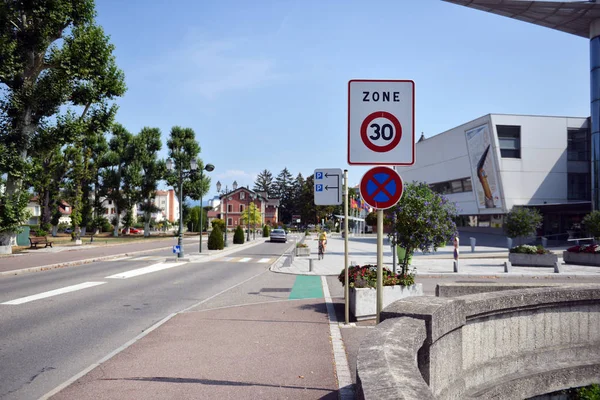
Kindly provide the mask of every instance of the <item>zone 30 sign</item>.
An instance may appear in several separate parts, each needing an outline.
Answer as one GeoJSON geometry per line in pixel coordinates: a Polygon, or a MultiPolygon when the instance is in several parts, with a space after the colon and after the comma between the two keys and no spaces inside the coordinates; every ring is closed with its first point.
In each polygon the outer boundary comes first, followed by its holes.
{"type": "Polygon", "coordinates": [[[350,80],[348,86],[348,163],[352,165],[413,165],[415,161],[414,104],[415,94],[415,83],[411,80],[350,80]]]}

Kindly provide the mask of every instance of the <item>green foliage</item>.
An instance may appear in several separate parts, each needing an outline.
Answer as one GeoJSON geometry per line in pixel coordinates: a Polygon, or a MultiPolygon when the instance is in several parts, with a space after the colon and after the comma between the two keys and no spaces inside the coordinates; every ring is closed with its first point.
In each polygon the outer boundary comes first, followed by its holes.
{"type": "MultiPolygon", "coordinates": [[[[357,266],[349,267],[348,274],[350,287],[359,288],[376,288],[377,284],[377,265],[365,265],[363,266],[357,266]]],[[[414,285],[414,273],[400,273],[395,275],[387,268],[383,268],[383,286],[393,286],[397,285],[404,286],[414,285]]],[[[345,286],[345,270],[342,270],[337,279],[345,286]]]]}
{"type": "Polygon", "coordinates": [[[524,207],[513,207],[506,217],[504,225],[504,230],[508,237],[515,238],[522,236],[523,237],[534,235],[537,229],[541,228],[543,218],[537,209],[524,207]]]}
{"type": "Polygon", "coordinates": [[[376,212],[372,212],[368,214],[365,219],[366,225],[373,226],[375,226],[377,223],[377,216],[376,212]]]}
{"type": "Polygon", "coordinates": [[[528,245],[522,245],[511,248],[509,251],[510,253],[527,254],[547,254],[551,253],[551,251],[546,249],[542,246],[540,245],[536,246],[528,245]]]}
{"type": "Polygon", "coordinates": [[[270,227],[268,225],[265,225],[263,226],[262,237],[270,237],[270,227]]]}
{"type": "Polygon", "coordinates": [[[444,245],[457,235],[457,229],[454,220],[457,215],[456,207],[443,196],[432,191],[427,184],[414,182],[405,186],[402,197],[399,202],[391,211],[395,211],[397,216],[396,223],[392,224],[391,241],[395,240],[395,244],[406,249],[406,254],[404,260],[399,260],[402,270],[402,274],[406,274],[408,267],[408,259],[417,248],[426,253],[444,245]]]}
{"type": "MultiPolygon", "coordinates": [[[[11,234],[20,232],[20,226],[28,220],[30,216],[30,212],[26,209],[29,199],[29,194],[25,191],[19,191],[13,194],[9,194],[2,190],[0,190],[0,245],[10,245],[11,234]]],[[[0,178],[0,185],[1,187],[4,181],[0,178]]]]}
{"type": "Polygon", "coordinates": [[[216,218],[217,219],[213,219],[211,223],[213,230],[218,227],[221,231],[222,234],[225,230],[225,224],[224,220],[216,218]]]}
{"type": "Polygon", "coordinates": [[[218,224],[214,226],[213,225],[213,230],[209,236],[207,244],[209,250],[220,250],[224,248],[224,243],[223,234],[218,224]]]}
{"type": "Polygon", "coordinates": [[[198,206],[196,206],[190,209],[190,215],[188,223],[188,229],[192,230],[192,227],[194,232],[200,232],[200,216],[202,212],[202,222],[204,232],[208,228],[207,214],[206,210],[198,206]]]}
{"type": "Polygon", "coordinates": [[[592,384],[592,385],[576,389],[576,395],[577,400],[600,400],[600,384],[592,384]]]}
{"type": "Polygon", "coordinates": [[[585,228],[590,235],[595,238],[600,237],[600,211],[596,210],[589,214],[584,217],[583,222],[585,228]]]}
{"type": "Polygon", "coordinates": [[[234,234],[233,243],[236,244],[243,244],[245,240],[244,236],[244,232],[243,228],[239,225],[238,225],[235,230],[234,234]]]}

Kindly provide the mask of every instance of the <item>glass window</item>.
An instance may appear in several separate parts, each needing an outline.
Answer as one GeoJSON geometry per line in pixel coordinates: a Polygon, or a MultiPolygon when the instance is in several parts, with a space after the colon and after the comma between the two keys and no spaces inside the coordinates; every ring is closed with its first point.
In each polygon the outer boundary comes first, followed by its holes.
{"type": "Polygon", "coordinates": [[[229,212],[233,212],[233,206],[230,204],[228,204],[227,207],[227,211],[229,212]]]}
{"type": "Polygon", "coordinates": [[[591,175],[588,173],[568,173],[568,200],[591,200],[591,175]]]}
{"type": "Polygon", "coordinates": [[[568,129],[568,146],[567,148],[568,158],[569,161],[590,161],[589,132],[587,129],[583,128],[581,129],[568,129]]]}
{"type": "Polygon", "coordinates": [[[460,180],[453,180],[455,181],[451,181],[451,187],[452,193],[458,193],[463,192],[462,183],[462,181],[460,180]]]}
{"type": "Polygon", "coordinates": [[[240,212],[244,212],[244,205],[241,205],[240,203],[239,210],[240,212]]]}
{"type": "Polygon", "coordinates": [[[244,200],[245,198],[245,192],[240,192],[239,198],[241,199],[239,200],[244,200]]]}
{"type": "Polygon", "coordinates": [[[232,218],[228,218],[227,226],[229,226],[233,225],[232,218]]]}
{"type": "Polygon", "coordinates": [[[521,158],[520,149],[520,132],[521,128],[520,126],[502,125],[496,125],[501,153],[501,157],[506,158],[521,158]]]}
{"type": "Polygon", "coordinates": [[[473,191],[472,190],[472,185],[471,178],[467,178],[463,179],[463,188],[465,192],[473,191]]]}

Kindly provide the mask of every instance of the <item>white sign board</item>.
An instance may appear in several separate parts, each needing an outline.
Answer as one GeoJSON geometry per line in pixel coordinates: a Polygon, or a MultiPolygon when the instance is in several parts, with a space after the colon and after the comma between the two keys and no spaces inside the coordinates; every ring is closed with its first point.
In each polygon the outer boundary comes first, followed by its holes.
{"type": "Polygon", "coordinates": [[[414,115],[415,87],[414,80],[350,80],[348,86],[348,163],[352,165],[413,165],[415,161],[415,138],[414,115]]]}
{"type": "Polygon", "coordinates": [[[343,173],[341,169],[328,169],[322,168],[314,170],[314,201],[315,205],[341,205],[343,200],[342,194],[343,178],[343,173]]]}

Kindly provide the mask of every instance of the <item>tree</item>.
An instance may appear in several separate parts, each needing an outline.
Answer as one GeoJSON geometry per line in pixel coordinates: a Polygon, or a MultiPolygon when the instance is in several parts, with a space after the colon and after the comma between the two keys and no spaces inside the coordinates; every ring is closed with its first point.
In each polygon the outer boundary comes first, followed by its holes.
{"type": "Polygon", "coordinates": [[[404,260],[399,260],[402,267],[402,275],[406,275],[410,258],[415,250],[419,249],[424,252],[435,251],[439,247],[444,245],[458,234],[454,220],[458,214],[455,205],[439,194],[432,191],[428,184],[412,182],[404,187],[403,195],[397,205],[391,209],[397,213],[396,223],[392,225],[391,241],[405,249],[405,255],[404,260]]]}
{"type": "Polygon", "coordinates": [[[135,142],[135,158],[140,161],[142,176],[142,180],[140,189],[141,209],[144,214],[144,236],[149,238],[150,232],[150,226],[151,214],[161,210],[154,204],[153,199],[155,197],[158,183],[166,174],[166,165],[164,161],[158,159],[158,152],[162,149],[161,132],[159,128],[154,128],[144,127],[136,137],[135,142]]]}
{"type": "Polygon", "coordinates": [[[268,225],[264,225],[263,228],[263,232],[262,236],[265,237],[269,237],[270,235],[270,227],[268,225]]]}
{"type": "Polygon", "coordinates": [[[188,229],[198,232],[200,232],[200,215],[202,212],[202,218],[203,230],[206,230],[208,225],[207,217],[207,213],[205,209],[199,206],[196,206],[190,209],[190,216],[188,225],[188,229]],[[190,225],[194,225],[191,228],[190,225]]]}
{"type": "Polygon", "coordinates": [[[213,230],[218,227],[220,229],[221,233],[223,233],[225,229],[225,221],[221,219],[217,218],[216,218],[211,221],[212,226],[213,230]]]}
{"type": "Polygon", "coordinates": [[[224,247],[224,243],[223,234],[218,224],[217,224],[213,226],[213,230],[209,236],[207,245],[209,250],[222,250],[224,247]]]}
{"type": "Polygon", "coordinates": [[[263,192],[267,193],[267,198],[273,194],[273,176],[271,172],[266,169],[259,173],[254,184],[253,190],[257,192],[263,192]]]}
{"type": "Polygon", "coordinates": [[[366,216],[365,220],[366,224],[370,226],[375,226],[377,223],[377,217],[376,212],[371,212],[366,216]]]}
{"type": "Polygon", "coordinates": [[[293,188],[293,177],[287,168],[284,168],[279,174],[275,180],[274,188],[275,196],[280,199],[280,206],[279,210],[280,220],[287,223],[291,222],[292,214],[292,210],[294,209],[293,188]]]}
{"type": "Polygon", "coordinates": [[[242,223],[246,225],[251,224],[256,224],[257,222],[260,223],[262,216],[262,215],[255,203],[251,202],[248,208],[247,208],[242,212],[241,219],[242,223]]]}
{"type": "Polygon", "coordinates": [[[94,20],[95,13],[93,0],[45,0],[41,1],[5,1],[0,3],[0,81],[4,91],[0,104],[0,117],[2,124],[0,133],[0,174],[6,189],[0,199],[0,211],[9,213],[0,217],[0,232],[14,232],[14,219],[23,217],[23,211],[27,203],[24,199],[26,188],[24,178],[30,174],[30,163],[28,159],[42,123],[58,112],[60,106],[69,102],[74,105],[84,107],[83,116],[93,103],[123,95],[125,89],[122,73],[116,66],[108,38],[94,20]]]}
{"type": "Polygon", "coordinates": [[[234,234],[233,243],[236,244],[243,244],[245,240],[244,237],[244,232],[243,228],[239,225],[238,225],[235,230],[234,234]]]}
{"type": "Polygon", "coordinates": [[[541,227],[543,218],[537,209],[524,207],[513,207],[506,217],[504,225],[504,232],[511,238],[526,237],[535,234],[537,229],[541,227]]]}
{"type": "Polygon", "coordinates": [[[595,239],[600,236],[600,211],[596,210],[589,214],[584,217],[582,222],[583,222],[585,228],[591,236],[595,239]]]}

